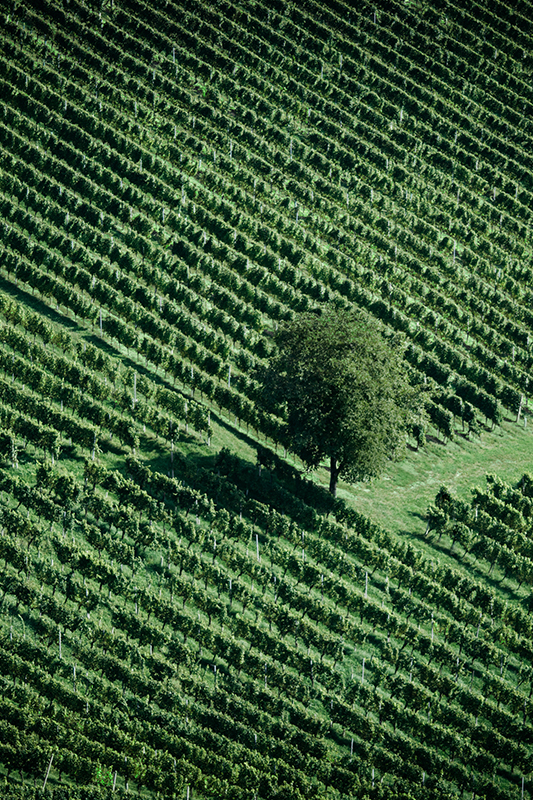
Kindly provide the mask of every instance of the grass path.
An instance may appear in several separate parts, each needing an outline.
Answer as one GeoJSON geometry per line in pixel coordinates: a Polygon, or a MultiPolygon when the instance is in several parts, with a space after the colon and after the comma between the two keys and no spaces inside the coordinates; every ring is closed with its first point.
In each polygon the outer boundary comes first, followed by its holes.
{"type": "MultiPolygon", "coordinates": [[[[338,495],[346,500],[362,513],[389,530],[399,533],[418,533],[425,529],[425,515],[428,505],[432,503],[439,488],[443,484],[464,499],[470,499],[473,486],[485,486],[485,474],[492,473],[511,483],[516,482],[524,472],[533,471],[533,426],[529,425],[525,429],[522,420],[519,425],[507,418],[500,427],[492,431],[484,431],[479,438],[469,441],[459,435],[451,442],[444,445],[435,440],[429,441],[419,453],[411,451],[404,461],[390,465],[386,473],[380,478],[368,483],[350,485],[339,483],[338,495]]],[[[323,486],[328,485],[328,473],[324,468],[314,475],[323,486]]]]}
{"type": "MultiPolygon", "coordinates": [[[[487,430],[472,441],[465,439],[459,430],[454,440],[445,445],[432,438],[420,452],[411,451],[403,462],[390,465],[383,477],[372,482],[352,485],[339,482],[338,494],[362,513],[392,532],[414,534],[425,530],[425,513],[439,488],[443,484],[465,499],[469,499],[472,486],[485,486],[485,474],[495,473],[504,480],[515,483],[525,471],[533,471],[533,420],[525,429],[522,421],[518,425],[508,415],[502,426],[491,432],[487,430]]],[[[215,453],[225,446],[245,460],[255,463],[257,438],[255,432],[237,424],[227,412],[212,411],[213,434],[210,448],[197,435],[181,436],[176,448],[207,466],[212,466],[215,453]]],[[[73,340],[86,339],[116,359],[118,363],[150,374],[159,382],[160,376],[154,373],[153,366],[131,360],[129,352],[116,343],[101,340],[88,325],[73,321],[63,314],[47,307],[38,299],[0,276],[0,290],[9,294],[17,301],[46,316],[53,328],[68,327],[73,340]]],[[[151,462],[152,466],[166,472],[171,469],[169,449],[145,436],[141,448],[141,457],[151,462]]],[[[109,468],[119,467],[124,458],[107,453],[101,457],[109,468]]],[[[325,467],[314,473],[313,479],[327,488],[330,478],[325,467]]],[[[302,470],[302,463],[289,457],[289,462],[302,470]]],[[[187,387],[181,387],[185,394],[189,393],[187,387]]]]}
{"type": "MultiPolygon", "coordinates": [[[[508,416],[502,425],[493,431],[485,430],[471,442],[463,437],[458,427],[455,439],[445,445],[432,437],[419,452],[411,451],[402,462],[392,463],[382,477],[371,482],[351,485],[339,481],[338,494],[363,514],[390,531],[402,534],[419,534],[425,530],[425,516],[428,505],[432,503],[440,486],[444,485],[464,499],[470,499],[472,487],[486,487],[486,473],[494,473],[504,480],[514,484],[524,472],[533,471],[533,423],[524,428],[523,421],[518,424],[508,416]]],[[[212,416],[213,434],[210,449],[193,443],[189,448],[181,447],[207,463],[211,462],[214,453],[226,446],[242,458],[255,464],[256,452],[253,432],[247,433],[225,414],[212,416]]],[[[327,488],[330,476],[324,467],[313,473],[313,479],[327,488]]],[[[300,470],[303,464],[289,456],[287,460],[300,470]]]]}
{"type": "MultiPolygon", "coordinates": [[[[446,445],[431,440],[420,452],[411,452],[403,462],[391,464],[386,474],[371,483],[352,486],[341,485],[339,495],[347,500],[364,514],[387,529],[400,533],[409,532],[419,532],[425,528],[425,515],[428,505],[433,501],[440,486],[445,485],[464,499],[470,499],[473,486],[486,486],[485,475],[492,472],[510,483],[515,483],[524,472],[533,471],[533,426],[526,427],[507,419],[500,428],[482,433],[479,439],[469,441],[459,436],[446,445]]],[[[324,470],[320,481],[326,483],[327,476],[324,470]]]]}

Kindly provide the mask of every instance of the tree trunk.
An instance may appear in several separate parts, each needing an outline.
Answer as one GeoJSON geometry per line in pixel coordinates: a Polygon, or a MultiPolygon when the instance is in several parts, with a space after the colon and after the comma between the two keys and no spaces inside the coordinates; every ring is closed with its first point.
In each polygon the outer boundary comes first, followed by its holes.
{"type": "Polygon", "coordinates": [[[330,461],[330,476],[329,491],[335,498],[336,493],[338,478],[340,469],[335,457],[331,456],[330,461]]]}

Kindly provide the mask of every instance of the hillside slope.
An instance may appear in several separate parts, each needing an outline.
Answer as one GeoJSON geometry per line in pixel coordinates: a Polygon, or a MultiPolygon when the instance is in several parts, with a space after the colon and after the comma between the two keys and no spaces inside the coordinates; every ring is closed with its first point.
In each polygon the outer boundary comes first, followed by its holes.
{"type": "Polygon", "coordinates": [[[0,1],[0,210],[0,780],[2,797],[78,800],[128,796],[194,798],[523,798],[531,795],[533,659],[531,610],[532,558],[531,428],[527,427],[533,327],[532,246],[532,5],[467,3],[298,3],[47,0],[14,4],[0,1]],[[336,502],[323,490],[323,473],[306,477],[275,441],[278,422],[260,409],[253,369],[268,357],[278,322],[325,303],[362,308],[404,339],[411,378],[427,386],[427,444],[373,485],[342,487],[336,502]]]}

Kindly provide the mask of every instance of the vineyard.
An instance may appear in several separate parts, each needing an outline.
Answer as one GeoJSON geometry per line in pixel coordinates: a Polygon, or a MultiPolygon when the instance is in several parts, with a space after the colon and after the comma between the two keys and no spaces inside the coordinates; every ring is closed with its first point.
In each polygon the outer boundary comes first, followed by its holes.
{"type": "Polygon", "coordinates": [[[0,682],[0,794],[8,800],[102,800],[109,797],[208,799],[523,800],[533,794],[533,481],[531,463],[518,463],[512,481],[483,469],[467,498],[442,485],[427,504],[412,509],[424,522],[410,533],[391,530],[363,514],[348,486],[336,500],[280,446],[280,419],[263,410],[256,374],[269,358],[278,324],[323,305],[360,310],[377,320],[388,339],[403,346],[411,381],[424,387],[427,423],[412,431],[409,459],[460,445],[481,455],[483,443],[520,434],[527,443],[533,359],[533,7],[531,3],[386,2],[217,0],[48,0],[0,1],[0,682]]]}

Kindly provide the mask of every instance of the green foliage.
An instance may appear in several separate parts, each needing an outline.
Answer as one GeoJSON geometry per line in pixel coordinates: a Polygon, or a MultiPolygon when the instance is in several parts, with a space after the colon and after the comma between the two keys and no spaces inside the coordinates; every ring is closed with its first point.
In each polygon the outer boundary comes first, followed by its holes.
{"type": "Polygon", "coordinates": [[[410,384],[402,360],[401,342],[386,340],[373,320],[365,315],[331,310],[327,308],[320,314],[303,314],[281,327],[276,336],[277,350],[266,369],[260,372],[262,387],[261,399],[266,406],[284,417],[285,424],[282,430],[283,442],[313,470],[326,458],[330,461],[330,491],[335,494],[338,476],[350,481],[364,480],[381,474],[389,458],[401,458],[405,451],[406,438],[420,412],[420,391],[410,384]]]}
{"type": "MultiPolygon", "coordinates": [[[[391,10],[332,2],[298,5],[128,0],[14,5],[2,18],[0,162],[1,269],[0,332],[0,795],[7,800],[98,800],[123,797],[243,799],[445,800],[465,795],[502,800],[520,796],[520,779],[531,772],[533,625],[532,476],[508,486],[493,476],[469,505],[455,497],[457,483],[427,463],[436,449],[424,414],[408,416],[417,394],[404,380],[400,345],[391,338],[393,358],[366,316],[359,362],[351,363],[355,339],[331,336],[320,329],[307,349],[308,369],[279,375],[296,380],[288,399],[273,404],[280,417],[260,410],[253,370],[271,357],[277,325],[319,308],[361,309],[407,341],[411,380],[425,389],[430,421],[455,453],[468,437],[502,421],[502,406],[526,423],[531,372],[530,159],[526,146],[532,56],[519,47],[525,17],[504,4],[469,15],[459,4],[401,3],[391,10]],[[314,468],[324,456],[349,479],[376,474],[391,455],[399,457],[408,432],[428,450],[405,462],[405,472],[428,468],[426,488],[445,483],[427,514],[427,531],[411,518],[400,536],[383,529],[306,477],[279,452],[281,421],[286,442],[314,468]],[[39,788],[53,752],[55,760],[45,792],[39,788]]],[[[389,482],[382,494],[398,520],[398,483],[389,482]]],[[[423,504],[416,495],[408,510],[416,518],[423,504]]]]}

